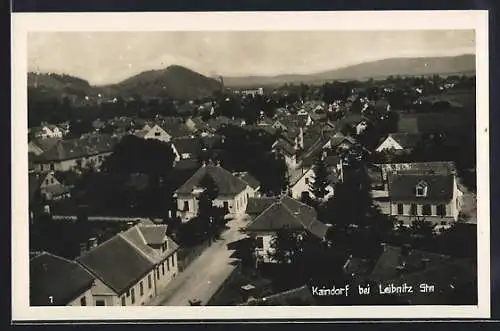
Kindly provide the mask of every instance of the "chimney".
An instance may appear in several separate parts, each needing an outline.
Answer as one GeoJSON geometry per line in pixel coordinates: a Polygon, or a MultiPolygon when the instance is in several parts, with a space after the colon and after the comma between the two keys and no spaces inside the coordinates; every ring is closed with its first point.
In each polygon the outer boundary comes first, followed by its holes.
{"type": "Polygon", "coordinates": [[[89,243],[89,250],[93,248],[97,247],[97,238],[93,237],[91,239],[90,237],[88,241],[89,243]]]}
{"type": "Polygon", "coordinates": [[[87,250],[87,243],[80,243],[80,256],[82,256],[87,250]]]}

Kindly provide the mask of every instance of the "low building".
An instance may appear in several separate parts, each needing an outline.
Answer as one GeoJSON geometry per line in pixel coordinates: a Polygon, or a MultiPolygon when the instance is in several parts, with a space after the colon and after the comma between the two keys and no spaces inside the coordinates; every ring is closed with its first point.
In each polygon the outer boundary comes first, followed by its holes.
{"type": "MultiPolygon", "coordinates": [[[[304,171],[297,181],[291,184],[291,194],[294,199],[301,199],[306,193],[310,198],[315,198],[311,188],[315,178],[314,166],[314,162],[310,162],[310,159],[306,159],[303,163],[304,171]]],[[[334,195],[334,188],[339,179],[341,162],[339,157],[332,154],[328,155],[327,151],[323,151],[323,155],[321,155],[329,173],[328,180],[329,184],[326,188],[328,192],[324,198],[327,199],[334,195]]]]}
{"type": "Polygon", "coordinates": [[[260,191],[261,185],[259,181],[248,172],[237,172],[232,174],[237,177],[238,177],[248,184],[247,185],[252,189],[250,190],[249,191],[249,198],[258,197],[260,196],[260,191]]]}
{"type": "Polygon", "coordinates": [[[461,209],[463,193],[458,188],[455,174],[442,175],[444,174],[411,173],[400,172],[388,174],[388,190],[391,207],[390,214],[408,225],[412,220],[423,219],[430,221],[435,224],[447,224],[457,220],[461,209]]]}
{"type": "Polygon", "coordinates": [[[316,210],[312,207],[286,196],[283,196],[278,198],[258,215],[253,221],[245,227],[245,231],[249,236],[254,238],[256,242],[255,252],[262,262],[267,263],[272,263],[274,262],[270,254],[273,250],[273,238],[277,232],[285,228],[292,231],[302,234],[306,233],[312,235],[320,240],[324,240],[328,229],[328,226],[318,220],[316,210]]]}
{"type": "Polygon", "coordinates": [[[146,225],[138,224],[123,232],[118,234],[100,245],[92,248],[76,260],[96,278],[96,284],[92,289],[92,295],[96,306],[115,306],[144,305],[156,296],[159,290],[166,286],[175,276],[178,272],[177,259],[177,253],[178,245],[166,235],[166,225],[146,225]]]}
{"type": "Polygon", "coordinates": [[[193,137],[179,137],[181,138],[176,138],[172,140],[172,148],[174,152],[175,156],[175,161],[190,159],[197,159],[200,155],[203,149],[203,145],[201,139],[193,137]]]}
{"type": "Polygon", "coordinates": [[[48,171],[68,171],[77,168],[93,167],[97,169],[100,167],[106,157],[112,153],[113,149],[119,138],[109,135],[101,135],[91,135],[77,139],[65,140],[59,140],[47,151],[43,153],[36,158],[36,170],[41,172],[48,171]]]}
{"type": "Polygon", "coordinates": [[[28,143],[28,152],[33,154],[37,156],[42,154],[46,152],[56,145],[60,138],[35,138],[28,143]]]}
{"type": "Polygon", "coordinates": [[[219,165],[205,165],[201,167],[180,187],[174,192],[177,199],[177,213],[185,223],[198,215],[198,197],[205,189],[201,186],[205,176],[210,177],[217,188],[218,196],[214,201],[214,206],[222,207],[226,210],[233,216],[240,215],[244,213],[247,203],[249,197],[255,194],[254,190],[242,179],[234,175],[219,165]]]}
{"type": "Polygon", "coordinates": [[[30,306],[93,306],[94,302],[91,291],[94,285],[95,278],[84,268],[77,263],[55,255],[45,252],[43,252],[30,259],[30,306]]]}
{"type": "Polygon", "coordinates": [[[40,188],[41,195],[47,200],[59,200],[71,197],[70,191],[70,187],[64,184],[63,180],[60,178],[56,178],[58,177],[54,171],[49,172],[44,174],[38,177],[39,178],[40,188]]]}

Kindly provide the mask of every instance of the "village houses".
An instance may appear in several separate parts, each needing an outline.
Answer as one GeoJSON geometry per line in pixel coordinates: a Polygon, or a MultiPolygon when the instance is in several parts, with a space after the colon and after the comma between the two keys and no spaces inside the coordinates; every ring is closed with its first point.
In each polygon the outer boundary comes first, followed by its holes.
{"type": "Polygon", "coordinates": [[[255,252],[261,261],[265,263],[271,263],[275,262],[271,255],[273,250],[273,236],[279,231],[285,228],[300,234],[309,234],[320,240],[324,240],[329,227],[317,219],[317,211],[312,207],[286,196],[281,196],[274,198],[258,198],[252,199],[246,214],[252,215],[259,214],[245,227],[244,231],[251,237],[255,239],[256,243],[255,252]]]}
{"type": "Polygon", "coordinates": [[[95,283],[95,278],[87,270],[77,263],[47,252],[40,252],[30,259],[29,265],[30,269],[30,306],[94,306],[94,302],[91,291],[95,283]]]}
{"type": "Polygon", "coordinates": [[[414,163],[400,163],[376,165],[382,170],[383,189],[375,190],[377,197],[382,197],[385,190],[389,206],[382,208],[407,225],[413,220],[424,219],[436,225],[442,225],[449,224],[457,220],[462,207],[462,199],[463,193],[457,183],[456,171],[452,162],[418,162],[414,163]]]}
{"type": "Polygon", "coordinates": [[[73,169],[92,166],[98,169],[106,157],[112,153],[113,149],[119,138],[109,135],[99,135],[91,135],[80,138],[67,140],[59,140],[48,150],[37,156],[35,162],[37,171],[41,172],[48,171],[68,171],[73,169]]]}
{"type": "Polygon", "coordinates": [[[178,245],[166,235],[166,225],[146,224],[140,223],[123,232],[119,233],[98,246],[94,238],[90,248],[77,258],[77,262],[90,272],[96,279],[95,284],[91,290],[95,306],[133,306],[144,305],[155,297],[159,291],[165,287],[178,273],[177,253],[178,245]]]}
{"type": "Polygon", "coordinates": [[[33,132],[33,136],[36,138],[46,139],[47,138],[62,138],[64,134],[63,129],[56,125],[50,124],[43,124],[43,125],[39,127],[35,127],[30,129],[30,132],[33,132]]]}
{"type": "Polygon", "coordinates": [[[234,216],[243,214],[249,197],[253,197],[255,193],[254,189],[245,181],[241,178],[233,174],[219,165],[204,164],[180,187],[174,192],[177,200],[177,213],[181,218],[184,223],[197,216],[198,212],[198,197],[205,189],[201,186],[205,176],[209,176],[213,181],[217,188],[218,196],[214,201],[214,205],[218,207],[223,207],[229,214],[234,216]]]}

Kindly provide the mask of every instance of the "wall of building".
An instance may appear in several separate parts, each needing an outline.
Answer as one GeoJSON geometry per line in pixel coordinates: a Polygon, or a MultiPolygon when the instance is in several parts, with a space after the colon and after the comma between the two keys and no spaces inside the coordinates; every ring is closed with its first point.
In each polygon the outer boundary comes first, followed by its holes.
{"type": "Polygon", "coordinates": [[[255,238],[262,238],[263,246],[262,248],[257,248],[255,249],[255,253],[260,257],[263,262],[267,263],[271,263],[274,261],[270,258],[268,253],[273,251],[272,244],[273,237],[273,233],[260,233],[255,235],[255,238]]]}
{"type": "Polygon", "coordinates": [[[157,125],[155,125],[144,137],[144,139],[154,139],[159,140],[164,142],[168,142],[171,140],[171,136],[161,128],[157,125]]]}
{"type": "MultiPolygon", "coordinates": [[[[216,198],[213,202],[214,206],[220,207],[224,207],[224,202],[227,202],[229,209],[229,214],[233,215],[233,216],[241,214],[245,211],[248,199],[247,195],[248,191],[248,185],[247,188],[235,196],[221,197],[216,198]]],[[[185,222],[192,218],[196,216],[198,212],[198,203],[197,199],[193,196],[183,196],[181,197],[177,197],[177,202],[178,216],[181,217],[182,221],[185,222]],[[188,211],[184,211],[184,204],[186,201],[188,204],[188,211]]]]}
{"type": "Polygon", "coordinates": [[[421,218],[425,218],[426,221],[430,221],[435,224],[440,224],[444,222],[448,223],[456,220],[452,212],[452,207],[454,200],[452,202],[444,203],[446,212],[446,215],[442,216],[437,214],[437,204],[431,204],[431,215],[423,215],[423,204],[417,204],[417,211],[416,215],[411,215],[410,212],[411,207],[411,203],[403,203],[403,215],[398,214],[398,203],[393,201],[391,205],[390,211],[392,216],[396,217],[398,221],[402,221],[406,224],[410,224],[415,218],[417,216],[421,218]]]}
{"type": "Polygon", "coordinates": [[[377,152],[380,152],[384,150],[391,150],[389,149],[401,150],[402,148],[393,138],[389,137],[383,141],[376,149],[377,152]]]}
{"type": "Polygon", "coordinates": [[[128,306],[136,306],[143,305],[156,296],[155,281],[155,274],[154,270],[152,270],[147,274],[134,285],[130,288],[124,293],[120,296],[118,305],[122,305],[123,298],[125,298],[125,304],[128,306]],[[132,289],[134,292],[135,298],[135,302],[132,304],[132,289]],[[148,277],[151,277],[151,287],[149,287],[148,281],[148,277]],[[143,293],[141,296],[140,288],[141,282],[143,287],[143,293]]]}
{"type": "Polygon", "coordinates": [[[82,306],[82,298],[84,298],[86,303],[85,306],[93,306],[94,304],[91,288],[88,288],[88,289],[68,304],[68,306],[82,306]]]}
{"type": "Polygon", "coordinates": [[[175,252],[157,266],[158,272],[156,279],[157,291],[167,286],[170,282],[178,273],[177,252],[175,252]]]}

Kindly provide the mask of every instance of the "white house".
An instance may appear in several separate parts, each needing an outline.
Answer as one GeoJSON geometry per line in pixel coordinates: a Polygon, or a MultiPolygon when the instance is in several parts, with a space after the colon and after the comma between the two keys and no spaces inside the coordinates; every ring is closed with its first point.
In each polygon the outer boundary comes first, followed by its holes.
{"type": "Polygon", "coordinates": [[[40,185],[40,192],[45,199],[50,200],[57,200],[71,197],[70,196],[70,189],[59,180],[58,179],[53,171],[48,172],[44,175],[46,176],[41,178],[40,185]]]}
{"type": "Polygon", "coordinates": [[[33,128],[35,138],[39,138],[43,139],[50,138],[62,138],[63,136],[63,130],[56,125],[52,125],[48,124],[46,125],[42,125],[41,127],[33,128]]]}
{"type": "Polygon", "coordinates": [[[390,204],[390,214],[408,225],[412,220],[424,219],[437,225],[450,223],[457,220],[462,207],[462,193],[458,188],[455,174],[442,174],[410,173],[400,172],[398,173],[390,173],[388,177],[388,189],[390,204]]]}
{"type": "Polygon", "coordinates": [[[198,214],[198,197],[205,189],[202,187],[205,177],[210,177],[214,182],[218,192],[218,196],[214,201],[214,206],[223,207],[227,210],[229,215],[236,216],[244,213],[246,206],[249,197],[255,195],[254,189],[248,185],[248,183],[228,171],[219,165],[203,165],[180,187],[174,192],[177,199],[177,215],[180,216],[183,222],[187,222],[198,214]]]}
{"type": "Polygon", "coordinates": [[[154,139],[165,142],[169,142],[172,138],[172,136],[158,124],[154,124],[151,128],[147,123],[144,128],[141,130],[135,133],[138,136],[144,139],[154,139]]]}
{"type": "Polygon", "coordinates": [[[255,252],[261,262],[266,263],[272,263],[276,261],[271,256],[274,249],[273,244],[273,238],[278,230],[285,228],[300,234],[310,234],[322,241],[325,239],[328,227],[323,223],[317,220],[316,210],[312,207],[286,196],[278,197],[274,202],[267,198],[263,198],[266,203],[271,202],[261,213],[246,226],[244,231],[255,240],[256,244],[255,252]]]}
{"type": "Polygon", "coordinates": [[[94,285],[95,279],[88,271],[77,263],[47,252],[43,252],[30,259],[29,265],[30,271],[30,286],[29,290],[30,302],[30,306],[93,306],[94,303],[91,291],[94,285]]]}
{"type": "Polygon", "coordinates": [[[155,297],[161,289],[165,287],[178,273],[177,258],[178,245],[166,235],[166,225],[146,225],[138,224],[126,231],[118,234],[102,244],[92,248],[76,260],[96,278],[96,282],[91,291],[96,306],[115,306],[144,305],[155,297]]]}
{"type": "Polygon", "coordinates": [[[422,135],[417,133],[391,133],[382,141],[376,149],[376,152],[388,151],[392,150],[397,151],[409,151],[415,147],[422,139],[422,135]]]}

